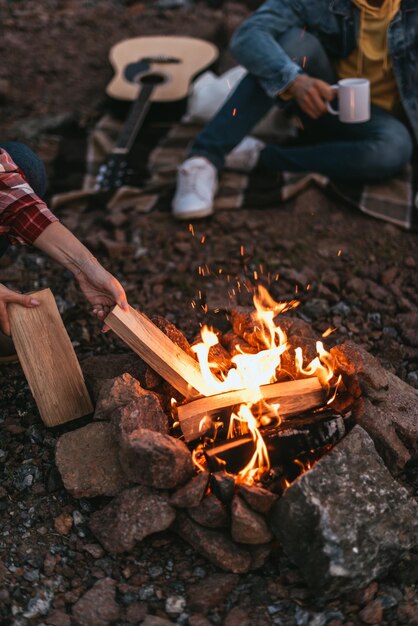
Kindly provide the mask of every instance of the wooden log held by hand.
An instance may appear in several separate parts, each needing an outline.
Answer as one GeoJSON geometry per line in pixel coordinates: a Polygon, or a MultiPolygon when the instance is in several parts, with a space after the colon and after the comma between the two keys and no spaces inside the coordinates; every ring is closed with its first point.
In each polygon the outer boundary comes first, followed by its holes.
{"type": "Polygon", "coordinates": [[[43,421],[49,427],[59,425],[91,413],[93,408],[75,352],[65,328],[52,293],[49,288],[32,294],[41,304],[34,308],[27,308],[14,303],[7,305],[13,339],[20,362],[43,421]]]}

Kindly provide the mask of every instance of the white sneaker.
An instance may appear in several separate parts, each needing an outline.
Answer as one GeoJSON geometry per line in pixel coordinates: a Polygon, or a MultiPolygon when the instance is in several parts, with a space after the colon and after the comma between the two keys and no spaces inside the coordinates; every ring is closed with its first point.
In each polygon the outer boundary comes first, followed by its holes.
{"type": "Polygon", "coordinates": [[[218,187],[217,176],[217,171],[213,164],[204,157],[191,157],[184,162],[178,169],[176,192],[172,204],[173,216],[180,220],[184,220],[207,217],[213,213],[213,201],[218,187]]]}
{"type": "Polygon", "coordinates": [[[264,142],[251,136],[247,136],[225,157],[225,166],[228,168],[243,172],[249,172],[254,169],[258,161],[261,150],[267,145],[264,142]]]}

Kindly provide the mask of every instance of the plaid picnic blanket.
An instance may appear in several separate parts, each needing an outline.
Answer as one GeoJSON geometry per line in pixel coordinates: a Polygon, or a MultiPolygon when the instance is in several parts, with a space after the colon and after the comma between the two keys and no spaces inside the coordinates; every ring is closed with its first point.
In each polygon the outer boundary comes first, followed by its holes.
{"type": "MultiPolygon", "coordinates": [[[[372,217],[387,221],[408,230],[418,230],[418,160],[412,164],[398,177],[379,184],[338,183],[316,173],[264,172],[257,170],[248,174],[226,170],[220,175],[219,188],[215,201],[215,210],[236,210],[242,208],[253,208],[274,207],[281,201],[289,200],[311,185],[315,185],[347,202],[353,207],[372,217]]],[[[174,192],[177,167],[185,159],[189,145],[202,127],[194,124],[174,123],[148,156],[148,177],[140,187],[120,187],[109,200],[107,206],[110,210],[130,206],[141,212],[148,212],[156,209],[167,210],[174,192]]],[[[73,201],[88,198],[96,193],[94,189],[95,180],[99,167],[104,161],[120,131],[122,122],[106,114],[99,121],[89,137],[86,158],[86,172],[82,189],[55,195],[52,200],[53,209],[73,201]]]]}

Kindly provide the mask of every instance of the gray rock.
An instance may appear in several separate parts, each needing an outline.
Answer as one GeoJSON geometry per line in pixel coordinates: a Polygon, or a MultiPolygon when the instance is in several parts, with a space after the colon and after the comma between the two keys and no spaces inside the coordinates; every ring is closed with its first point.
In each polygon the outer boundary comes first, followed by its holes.
{"type": "Polygon", "coordinates": [[[198,552],[204,556],[210,561],[222,569],[228,571],[235,573],[244,573],[250,570],[251,564],[251,555],[245,548],[239,546],[230,539],[225,532],[205,528],[194,522],[185,514],[179,512],[175,528],[176,532],[198,552]]]}
{"type": "Polygon", "coordinates": [[[66,489],[75,497],[93,497],[101,495],[111,496],[117,494],[128,485],[128,481],[122,471],[118,457],[118,447],[111,434],[111,428],[108,423],[96,422],[61,436],[57,443],[55,457],[56,463],[66,489]]]}
{"type": "Polygon", "coordinates": [[[162,489],[169,489],[178,487],[186,483],[193,475],[195,470],[190,451],[182,441],[170,436],[143,428],[140,428],[130,433],[126,434],[121,441],[119,457],[122,467],[126,475],[132,482],[162,489]]]}
{"type": "Polygon", "coordinates": [[[310,319],[315,320],[319,319],[329,314],[329,304],[327,300],[319,298],[312,298],[305,303],[303,307],[303,313],[307,315],[310,319]]]}
{"type": "Polygon", "coordinates": [[[251,509],[237,494],[232,501],[231,512],[232,520],[231,529],[231,533],[234,540],[240,543],[251,544],[265,544],[272,540],[273,536],[267,525],[265,518],[251,509]]]}
{"type": "Polygon", "coordinates": [[[398,474],[402,472],[407,462],[418,454],[418,391],[394,375],[383,368],[379,361],[365,350],[351,342],[347,342],[330,350],[335,359],[337,371],[342,373],[350,387],[350,391],[355,397],[362,396],[363,404],[362,410],[356,417],[357,421],[368,433],[375,443],[377,450],[393,473],[398,474]]]}
{"type": "Polygon", "coordinates": [[[290,486],[282,497],[273,507],[271,517],[272,528],[290,558],[300,567],[309,586],[327,596],[337,595],[360,587],[388,571],[389,567],[406,551],[418,543],[418,507],[404,488],[393,479],[377,453],[370,437],[360,426],[356,426],[346,438],[290,486]]]}
{"type": "Polygon", "coordinates": [[[113,553],[120,553],[132,549],[136,543],[151,534],[167,529],[173,522],[175,518],[175,510],[170,506],[168,495],[163,493],[157,492],[146,487],[141,486],[126,490],[103,509],[92,514],[90,520],[90,528],[105,549],[113,553]]]}
{"type": "Polygon", "coordinates": [[[53,593],[49,590],[39,590],[33,598],[30,599],[27,606],[23,616],[30,619],[42,616],[47,615],[50,609],[53,598],[53,593]]]}
{"type": "Polygon", "coordinates": [[[117,620],[120,616],[120,608],[117,604],[115,598],[116,582],[110,578],[103,578],[94,584],[94,586],[85,593],[74,605],[72,610],[74,618],[80,626],[108,626],[109,622],[117,620]]]}

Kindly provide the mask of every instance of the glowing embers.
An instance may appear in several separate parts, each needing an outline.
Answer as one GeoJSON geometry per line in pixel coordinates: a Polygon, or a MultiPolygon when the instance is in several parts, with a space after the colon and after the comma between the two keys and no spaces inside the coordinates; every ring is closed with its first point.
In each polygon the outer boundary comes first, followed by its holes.
{"type": "Polygon", "coordinates": [[[219,334],[205,326],[201,332],[201,342],[193,346],[207,390],[205,397],[178,408],[179,421],[187,441],[204,436],[193,454],[198,468],[223,466],[237,474],[237,481],[251,483],[266,474],[278,453],[282,459],[289,444],[289,432],[293,433],[293,441],[299,441],[293,454],[305,453],[314,447],[310,438],[315,438],[317,448],[332,443],[344,434],[344,421],[341,416],[320,414],[302,418],[302,434],[295,431],[296,420],[291,417],[309,409],[322,407],[334,399],[340,380],[334,376],[333,359],[320,340],[315,342],[315,354],[309,359],[304,353],[303,344],[295,346],[293,337],[290,343],[285,328],[290,318],[280,318],[281,314],[299,305],[297,301],[283,303],[274,301],[265,288],[259,286],[254,297],[254,311],[250,313],[237,311],[232,314],[233,331],[237,337],[236,343],[229,337],[228,346],[231,357],[228,366],[219,360],[219,334]],[[327,436],[317,423],[327,423],[334,435],[327,436]],[[317,441],[312,433],[312,429],[322,433],[317,441]],[[295,387],[286,393],[282,388],[285,384],[295,387]],[[289,408],[289,394],[294,404],[289,408]]]}

